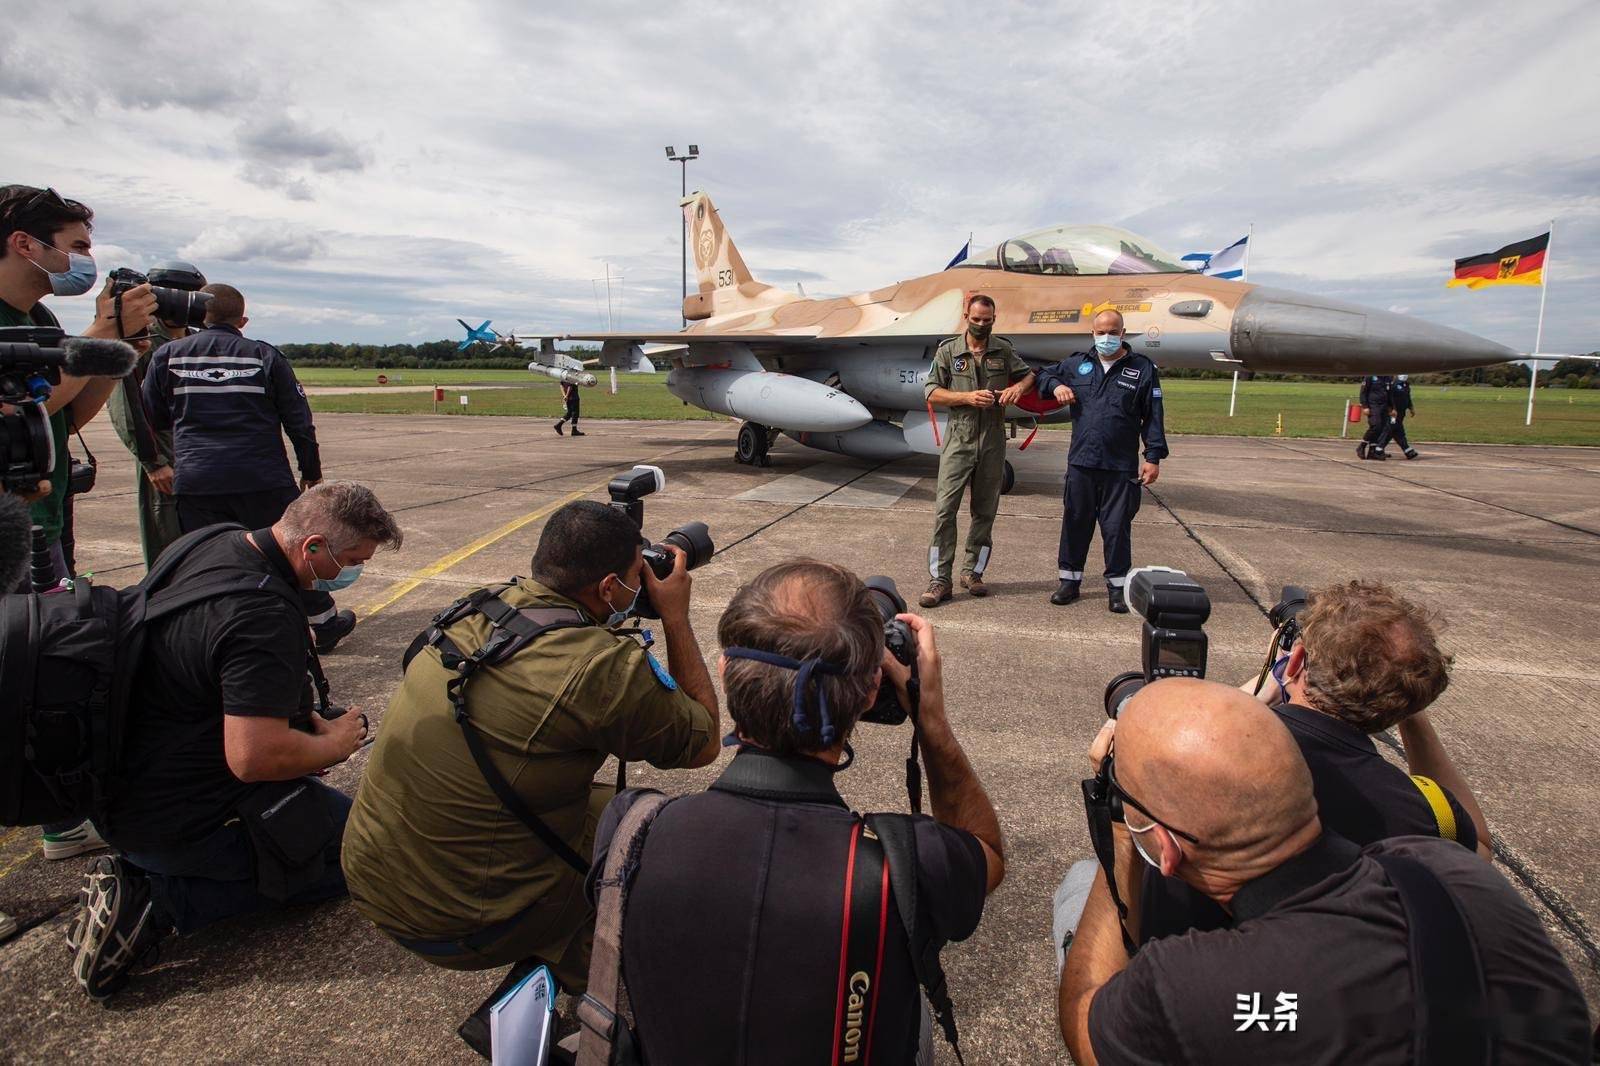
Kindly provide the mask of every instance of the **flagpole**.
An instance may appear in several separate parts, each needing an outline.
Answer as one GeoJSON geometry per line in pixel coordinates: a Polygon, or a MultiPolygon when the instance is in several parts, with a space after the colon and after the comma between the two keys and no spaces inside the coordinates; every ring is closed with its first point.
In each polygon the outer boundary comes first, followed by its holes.
{"type": "MultiPolygon", "coordinates": [[[[1244,257],[1241,276],[1241,281],[1248,282],[1249,259],[1251,247],[1253,240],[1253,221],[1248,227],[1244,257]]],[[[1230,397],[1229,418],[1234,417],[1235,412],[1239,372],[1235,370],[1232,376],[1232,387],[1230,397]]]]}
{"type": "Polygon", "coordinates": [[[1541,274],[1541,296],[1535,347],[1531,364],[1530,383],[1525,426],[1531,426],[1534,400],[1534,392],[1538,369],[1538,355],[1542,348],[1542,328],[1551,269],[1551,249],[1553,242],[1554,219],[1550,223],[1541,274]]]}

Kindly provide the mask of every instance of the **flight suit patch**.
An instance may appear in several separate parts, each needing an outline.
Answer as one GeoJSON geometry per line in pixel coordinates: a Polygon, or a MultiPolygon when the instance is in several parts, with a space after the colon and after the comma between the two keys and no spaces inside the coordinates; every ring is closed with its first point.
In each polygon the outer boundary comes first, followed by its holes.
{"type": "Polygon", "coordinates": [[[1093,364],[1086,360],[1078,366],[1077,373],[1081,376],[1087,376],[1092,374],[1093,370],[1093,364]]]}
{"type": "Polygon", "coordinates": [[[678,686],[675,680],[650,652],[646,651],[645,657],[655,677],[667,691],[677,691],[678,686]]]}
{"type": "Polygon", "coordinates": [[[953,362],[953,371],[957,373],[963,373],[967,372],[969,360],[967,356],[957,356],[953,362]]]}

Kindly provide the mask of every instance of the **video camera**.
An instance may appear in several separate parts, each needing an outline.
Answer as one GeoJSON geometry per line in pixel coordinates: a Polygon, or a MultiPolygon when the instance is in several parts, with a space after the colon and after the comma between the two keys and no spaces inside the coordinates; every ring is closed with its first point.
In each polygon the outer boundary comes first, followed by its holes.
{"type": "Polygon", "coordinates": [[[1148,683],[1166,677],[1205,678],[1209,640],[1202,627],[1209,617],[1211,605],[1204,588],[1182,571],[1162,566],[1149,566],[1130,571],[1127,580],[1127,603],[1143,620],[1141,642],[1142,670],[1118,675],[1108,683],[1103,700],[1108,717],[1115,718],[1128,700],[1148,683]]]}
{"type": "Polygon", "coordinates": [[[156,318],[162,321],[197,328],[204,324],[205,310],[212,298],[211,294],[198,291],[207,283],[205,278],[192,264],[175,262],[152,268],[148,275],[126,267],[112,270],[109,275],[112,296],[118,297],[135,287],[148,283],[157,302],[156,318]]]}
{"type": "MultiPolygon", "coordinates": [[[[611,506],[625,513],[641,531],[644,560],[659,581],[671,575],[674,565],[672,553],[642,537],[645,497],[665,487],[665,474],[658,466],[637,465],[626,473],[617,475],[608,484],[611,506]]],[[[693,521],[673,529],[663,539],[663,543],[677,547],[686,557],[686,569],[693,570],[710,560],[716,552],[706,523],[693,521]]],[[[636,608],[638,616],[650,619],[661,617],[649,601],[648,590],[642,586],[636,608]]]]}
{"type": "Polygon", "coordinates": [[[137,357],[133,349],[119,341],[70,337],[57,327],[27,326],[0,328],[0,404],[16,409],[0,415],[0,492],[31,492],[40,481],[50,478],[56,464],[54,439],[44,406],[64,372],[70,375],[121,377],[130,372],[137,357]]]}

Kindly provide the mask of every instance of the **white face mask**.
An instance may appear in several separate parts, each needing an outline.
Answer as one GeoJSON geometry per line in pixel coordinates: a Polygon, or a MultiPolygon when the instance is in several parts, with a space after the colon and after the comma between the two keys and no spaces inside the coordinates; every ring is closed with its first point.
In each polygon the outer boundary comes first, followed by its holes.
{"type": "Polygon", "coordinates": [[[614,627],[620,625],[636,612],[640,596],[642,592],[642,582],[638,590],[626,585],[618,576],[617,582],[622,588],[632,593],[632,598],[627,608],[619,611],[608,599],[607,604],[612,607],[612,612],[606,623],[606,627],[614,627]]]}
{"type": "Polygon", "coordinates": [[[45,273],[50,280],[53,294],[59,296],[72,296],[84,294],[92,288],[97,278],[97,267],[93,258],[87,254],[65,251],[45,242],[32,238],[37,242],[68,257],[67,269],[63,271],[51,271],[30,259],[30,263],[45,273]]]}

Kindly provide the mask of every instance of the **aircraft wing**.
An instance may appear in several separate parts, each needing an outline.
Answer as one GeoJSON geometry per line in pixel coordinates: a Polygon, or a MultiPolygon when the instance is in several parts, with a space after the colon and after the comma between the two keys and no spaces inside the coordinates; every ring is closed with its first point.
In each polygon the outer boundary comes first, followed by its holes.
{"type": "Polygon", "coordinates": [[[884,333],[823,337],[818,332],[694,331],[695,332],[567,334],[563,340],[685,346],[700,343],[746,343],[754,347],[777,348],[796,347],[800,348],[872,346],[903,346],[937,344],[951,334],[894,334],[884,333]]]}

